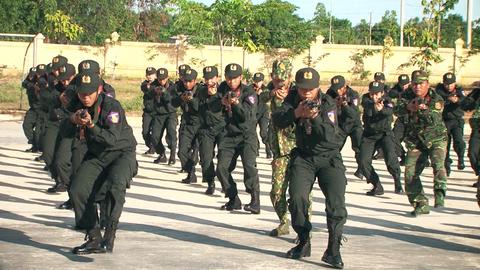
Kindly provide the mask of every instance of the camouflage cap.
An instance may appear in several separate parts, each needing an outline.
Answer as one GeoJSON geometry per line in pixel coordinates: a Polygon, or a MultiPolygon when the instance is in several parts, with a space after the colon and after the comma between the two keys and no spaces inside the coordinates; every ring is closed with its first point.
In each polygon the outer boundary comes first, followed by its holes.
{"type": "Polygon", "coordinates": [[[414,83],[421,83],[425,81],[428,81],[428,73],[426,71],[422,70],[416,70],[414,71],[413,71],[411,76],[413,84],[414,83]]]}
{"type": "Polygon", "coordinates": [[[272,77],[278,76],[277,77],[282,80],[286,80],[291,76],[292,68],[292,64],[290,60],[286,59],[281,59],[283,60],[275,60],[272,65],[272,77]]]}
{"type": "Polygon", "coordinates": [[[448,72],[443,75],[443,83],[447,85],[452,84],[456,82],[456,78],[455,74],[451,73],[453,72],[448,72]]]}

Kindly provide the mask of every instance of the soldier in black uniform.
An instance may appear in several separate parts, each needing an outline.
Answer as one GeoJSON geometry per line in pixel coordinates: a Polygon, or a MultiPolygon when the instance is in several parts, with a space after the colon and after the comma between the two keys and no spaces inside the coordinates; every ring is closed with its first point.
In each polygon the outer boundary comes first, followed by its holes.
{"type": "MultiPolygon", "coordinates": [[[[389,95],[389,91],[390,89],[386,83],[385,85],[386,79],[385,74],[382,72],[376,72],[374,75],[374,81],[381,83],[384,85],[384,93],[387,97],[389,95]]],[[[376,153],[373,158],[374,159],[382,159],[384,158],[384,154],[382,148],[379,146],[376,147],[374,154],[376,151],[376,153]]]]}
{"type": "Polygon", "coordinates": [[[436,87],[435,91],[443,98],[445,102],[442,117],[446,127],[447,127],[448,138],[445,162],[445,167],[447,172],[447,176],[449,176],[451,171],[451,165],[453,162],[450,157],[450,147],[453,138],[453,147],[458,157],[457,169],[462,170],[465,168],[464,157],[466,145],[463,139],[464,129],[464,119],[463,121],[464,111],[461,105],[465,97],[463,91],[462,87],[456,84],[456,78],[454,74],[450,72],[443,74],[443,83],[439,83],[436,87]]]}
{"type": "MultiPolygon", "coordinates": [[[[264,74],[258,72],[253,75],[253,82],[252,86],[257,94],[257,112],[256,117],[257,123],[260,129],[260,136],[262,141],[265,146],[266,158],[272,158],[272,154],[270,145],[268,139],[268,125],[270,121],[269,100],[270,96],[269,91],[264,84],[264,74]]],[[[260,143],[257,136],[258,152],[260,147],[260,143]]],[[[257,152],[257,156],[259,155],[257,152]]]]}
{"type": "Polygon", "coordinates": [[[136,142],[131,128],[126,121],[125,113],[119,102],[102,93],[102,81],[99,76],[95,74],[82,73],[77,76],[76,84],[78,96],[84,108],[75,112],[70,118],[73,124],[80,125],[88,147],[88,151],[80,167],[72,180],[70,191],[70,197],[74,206],[75,216],[86,229],[88,240],[84,244],[73,249],[73,254],[83,254],[112,252],[113,248],[116,230],[125,200],[126,187],[131,178],[136,174],[137,168],[135,153],[136,142]],[[107,192],[113,201],[107,221],[104,237],[101,235],[95,203],[99,196],[99,190],[107,192]]]}
{"type": "Polygon", "coordinates": [[[183,110],[179,132],[179,145],[178,156],[181,162],[182,170],[186,171],[188,175],[182,182],[188,184],[197,182],[197,178],[195,172],[195,166],[198,159],[194,158],[198,155],[196,149],[198,130],[200,126],[200,120],[198,112],[198,93],[197,72],[193,69],[187,69],[181,79],[181,83],[177,84],[177,92],[175,97],[173,97],[171,103],[176,108],[180,107],[183,110]]]}
{"type": "Polygon", "coordinates": [[[22,83],[22,87],[26,90],[27,99],[28,97],[29,108],[26,113],[22,125],[23,130],[28,142],[32,147],[24,151],[29,152],[37,153],[39,150],[38,146],[39,142],[36,139],[35,133],[37,128],[36,128],[35,124],[37,120],[37,111],[39,107],[39,102],[34,89],[36,78],[36,67],[31,67],[27,76],[22,83]]]}
{"type": "Polygon", "coordinates": [[[403,189],[401,184],[400,177],[401,172],[397,156],[395,152],[395,141],[391,126],[393,111],[393,105],[388,97],[385,96],[384,84],[374,81],[369,84],[369,92],[362,97],[362,105],[364,109],[363,116],[364,129],[361,146],[361,168],[363,173],[368,183],[373,183],[373,188],[365,194],[370,196],[381,195],[385,192],[379,178],[372,165],[372,155],[376,148],[380,148],[383,150],[385,163],[389,172],[393,177],[395,186],[394,193],[402,193],[403,189]]]}
{"type": "MultiPolygon", "coordinates": [[[[397,115],[396,114],[397,118],[394,124],[393,131],[396,142],[396,150],[397,154],[400,158],[400,165],[404,166],[406,152],[402,144],[402,143],[406,136],[406,126],[407,116],[397,115]]],[[[397,102],[401,99],[403,94],[409,89],[410,85],[410,77],[406,74],[401,74],[398,78],[398,82],[389,92],[389,97],[397,102]]]]}
{"type": "MultiPolygon", "coordinates": [[[[42,107],[40,100],[40,94],[48,88],[47,66],[43,64],[39,64],[36,68],[35,81],[33,88],[33,93],[36,97],[36,101],[37,106],[35,106],[36,110],[36,115],[37,115],[35,124],[35,128],[34,139],[37,143],[38,149],[41,153],[43,150],[43,139],[45,131],[46,121],[47,116],[42,107]]],[[[34,159],[37,161],[42,161],[43,159],[42,155],[34,159]]]]}
{"type": "Polygon", "coordinates": [[[163,163],[167,162],[165,151],[166,150],[162,142],[163,135],[166,130],[166,139],[167,145],[170,150],[170,156],[168,162],[169,165],[173,165],[176,161],[175,157],[176,153],[177,137],[176,129],[177,125],[177,120],[176,109],[172,104],[172,99],[176,94],[176,89],[174,83],[169,80],[168,74],[168,70],[164,68],[159,68],[157,71],[156,80],[152,85],[153,99],[154,117],[152,131],[152,143],[156,153],[160,155],[153,163],[163,163]]]}
{"type": "Polygon", "coordinates": [[[208,186],[207,190],[204,192],[208,195],[212,195],[215,190],[215,184],[214,179],[215,175],[214,158],[214,151],[215,145],[218,145],[222,138],[224,130],[225,123],[222,111],[221,95],[218,91],[218,69],[214,66],[208,66],[203,69],[203,75],[205,82],[200,86],[198,91],[199,109],[199,113],[201,124],[198,132],[199,146],[200,164],[202,168],[202,174],[203,182],[207,182],[208,186]]]}
{"type": "Polygon", "coordinates": [[[156,69],[152,67],[146,67],[146,79],[142,83],[140,88],[143,94],[143,103],[142,126],[142,135],[146,145],[149,149],[144,154],[155,154],[155,147],[152,141],[152,132],[155,112],[154,111],[154,97],[152,84],[153,84],[156,78],[156,69]]]}
{"type": "MultiPolygon", "coordinates": [[[[355,158],[358,167],[359,166],[361,162],[360,157],[360,147],[362,139],[362,135],[363,131],[362,127],[362,123],[360,119],[360,112],[358,107],[359,103],[359,94],[349,86],[347,85],[344,76],[336,75],[331,80],[331,85],[326,94],[336,100],[338,117],[338,122],[343,140],[342,149],[348,137],[350,136],[352,149],[355,153],[355,158]]],[[[358,178],[362,179],[363,175],[359,167],[357,169],[354,174],[358,178]]]]}
{"type": "Polygon", "coordinates": [[[292,226],[298,235],[299,244],[287,252],[286,257],[296,259],[310,256],[311,252],[310,237],[310,232],[312,228],[309,215],[309,196],[316,178],[325,197],[327,224],[329,236],[327,249],[324,253],[322,260],[336,268],[343,268],[343,263],[340,252],[340,245],[344,226],[347,216],[347,211],[345,205],[345,190],[346,184],[345,169],[340,152],[342,141],[341,136],[338,132],[338,127],[336,102],[326,94],[321,93],[319,86],[319,75],[317,71],[311,68],[304,68],[297,71],[295,80],[298,91],[290,91],[279,110],[274,111],[272,116],[273,124],[279,128],[285,128],[295,123],[296,129],[296,139],[297,147],[291,152],[292,158],[288,170],[287,176],[290,182],[289,189],[289,209],[291,213],[292,226]]]}
{"type": "Polygon", "coordinates": [[[75,95],[75,89],[70,84],[74,77],[76,72],[74,66],[68,63],[60,69],[60,72],[57,78],[61,84],[62,88],[61,92],[58,98],[61,104],[60,108],[55,108],[52,112],[52,119],[56,119],[56,125],[58,125],[58,134],[51,171],[55,181],[55,185],[46,191],[50,193],[65,192],[70,184],[71,170],[72,141],[74,136],[74,133],[72,129],[68,127],[68,123],[70,114],[67,108],[68,108],[69,103],[75,95]]]}
{"type": "Polygon", "coordinates": [[[255,92],[252,88],[242,84],[242,67],[234,62],[225,66],[225,74],[226,80],[219,85],[219,91],[222,97],[223,113],[226,125],[225,128],[225,134],[218,146],[218,152],[217,176],[225,192],[225,196],[230,200],[220,208],[229,211],[241,209],[241,201],[238,196],[238,191],[235,183],[231,175],[236,166],[237,159],[240,155],[242,161],[244,172],[244,183],[246,188],[246,192],[251,195],[251,199],[250,203],[244,206],[244,210],[256,214],[260,214],[260,192],[258,172],[256,166],[257,141],[256,140],[256,112],[257,96],[255,92]]]}
{"type": "MultiPolygon", "coordinates": [[[[468,155],[471,166],[475,174],[479,178],[476,180],[480,180],[480,110],[479,106],[480,102],[480,88],[475,88],[467,95],[462,103],[462,108],[466,111],[473,111],[469,121],[471,128],[471,132],[469,140],[468,149],[468,155]]],[[[477,182],[473,183],[473,187],[477,187],[477,182]]]]}

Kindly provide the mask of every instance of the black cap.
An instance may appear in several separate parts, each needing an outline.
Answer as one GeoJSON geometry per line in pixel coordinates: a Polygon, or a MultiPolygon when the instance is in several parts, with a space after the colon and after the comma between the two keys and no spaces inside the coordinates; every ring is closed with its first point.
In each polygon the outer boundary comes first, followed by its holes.
{"type": "Polygon", "coordinates": [[[456,78],[455,74],[451,73],[453,72],[448,72],[443,75],[443,83],[446,85],[452,84],[456,82],[456,78]]]}
{"type": "Polygon", "coordinates": [[[78,73],[83,73],[85,72],[95,74],[100,74],[100,68],[99,63],[93,60],[83,60],[85,61],[81,61],[78,66],[78,73]]]}
{"type": "Polygon", "coordinates": [[[44,64],[39,64],[38,66],[37,64],[36,71],[36,75],[41,76],[47,73],[47,66],[44,64]]]}
{"type": "Polygon", "coordinates": [[[239,64],[233,63],[229,64],[225,67],[225,76],[228,78],[236,78],[242,75],[242,68],[239,64]]]}
{"type": "Polygon", "coordinates": [[[309,89],[313,89],[319,87],[319,83],[320,79],[319,73],[314,69],[309,67],[305,68],[303,68],[297,71],[295,77],[295,81],[296,85],[298,88],[309,89]]]}
{"type": "Polygon", "coordinates": [[[218,71],[217,67],[213,66],[208,66],[203,68],[203,75],[204,79],[208,80],[209,79],[214,78],[212,77],[218,76],[218,71]]]}
{"type": "Polygon", "coordinates": [[[193,69],[187,69],[185,72],[184,77],[183,77],[185,81],[191,81],[196,79],[197,77],[197,71],[196,71],[193,69]]]}
{"type": "Polygon", "coordinates": [[[85,94],[90,94],[98,90],[98,88],[102,82],[102,81],[98,74],[86,73],[82,73],[78,74],[75,81],[76,81],[76,88],[78,93],[85,94]]]}
{"type": "Polygon", "coordinates": [[[422,70],[416,70],[412,72],[411,79],[412,77],[411,81],[414,83],[421,83],[425,81],[428,81],[428,73],[426,71],[422,70]]]}
{"type": "Polygon", "coordinates": [[[385,81],[385,77],[384,73],[380,72],[376,72],[374,75],[374,81],[381,81],[379,80],[385,81]]]}
{"type": "Polygon", "coordinates": [[[258,72],[254,74],[253,77],[253,82],[259,82],[264,80],[264,74],[260,72],[258,72]]]}
{"type": "Polygon", "coordinates": [[[66,57],[59,55],[54,57],[53,56],[52,63],[51,61],[52,65],[51,67],[53,71],[54,70],[58,69],[67,64],[68,60],[66,57]]]}
{"type": "Polygon", "coordinates": [[[398,78],[398,84],[401,86],[403,86],[409,83],[410,83],[410,79],[408,75],[406,74],[401,74],[398,78]]]}
{"type": "Polygon", "coordinates": [[[156,69],[153,67],[147,67],[146,70],[146,76],[151,75],[156,73],[156,69]]]}
{"type": "Polygon", "coordinates": [[[158,80],[162,80],[168,78],[168,76],[169,74],[167,69],[165,68],[159,68],[156,72],[157,78],[158,80]]]}
{"type": "Polygon", "coordinates": [[[31,67],[29,70],[28,76],[34,76],[36,73],[36,67],[31,67]]]}
{"type": "Polygon", "coordinates": [[[374,81],[372,82],[370,82],[368,91],[370,92],[368,93],[375,93],[379,92],[384,91],[384,84],[380,82],[374,81]]]}
{"type": "Polygon", "coordinates": [[[331,79],[331,84],[330,89],[333,89],[331,90],[336,91],[341,88],[345,86],[346,84],[345,78],[343,76],[339,75],[335,76],[331,79]]]}
{"type": "Polygon", "coordinates": [[[185,75],[185,71],[189,69],[191,69],[189,65],[183,64],[179,66],[178,69],[179,76],[182,77],[185,75]]]}
{"type": "Polygon", "coordinates": [[[59,80],[61,81],[70,79],[70,77],[74,76],[76,72],[75,70],[75,66],[72,65],[67,63],[66,65],[61,67],[60,70],[59,74],[58,79],[59,80]]]}

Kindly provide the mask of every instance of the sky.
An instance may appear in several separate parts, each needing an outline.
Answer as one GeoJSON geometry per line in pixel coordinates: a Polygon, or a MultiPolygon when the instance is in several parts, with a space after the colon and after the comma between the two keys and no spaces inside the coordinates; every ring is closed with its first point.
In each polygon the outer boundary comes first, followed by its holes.
{"type": "MultiPolygon", "coordinates": [[[[327,11],[331,12],[335,17],[343,19],[349,19],[354,26],[364,19],[368,22],[371,12],[372,18],[372,23],[374,24],[380,21],[386,10],[396,10],[398,19],[400,15],[400,0],[324,0],[320,1],[310,0],[287,0],[298,7],[296,14],[305,19],[308,20],[313,17],[316,5],[320,2],[325,4],[327,11]]],[[[404,0],[405,10],[405,22],[409,19],[415,17],[422,17],[422,11],[421,0],[404,0]]],[[[455,6],[454,10],[449,13],[461,14],[466,22],[467,15],[467,0],[460,0],[455,6]]],[[[473,0],[473,20],[480,18],[480,1],[476,0],[473,0]]],[[[198,0],[195,2],[201,2],[207,5],[211,5],[215,0],[198,0]]],[[[264,2],[263,0],[252,0],[253,4],[258,4],[264,2]]]]}

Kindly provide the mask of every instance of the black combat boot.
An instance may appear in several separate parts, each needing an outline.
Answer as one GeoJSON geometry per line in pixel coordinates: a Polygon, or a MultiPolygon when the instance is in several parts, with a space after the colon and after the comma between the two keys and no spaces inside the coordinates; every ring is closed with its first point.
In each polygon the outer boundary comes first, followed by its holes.
{"type": "Polygon", "coordinates": [[[373,189],[367,192],[366,191],[366,195],[371,196],[375,196],[382,195],[384,194],[384,190],[382,185],[381,184],[379,180],[378,182],[374,183],[373,189]]]}
{"type": "Polygon", "coordinates": [[[398,176],[395,176],[394,179],[395,190],[393,191],[397,194],[402,194],[404,192],[402,186],[399,174],[398,176]]]}
{"type": "Polygon", "coordinates": [[[357,169],[354,174],[354,176],[360,179],[361,180],[362,180],[364,176],[363,175],[363,174],[360,169],[357,169]]]}
{"type": "Polygon", "coordinates": [[[205,192],[205,194],[209,195],[213,195],[215,191],[215,184],[213,180],[209,181],[208,182],[208,186],[205,192]]]}
{"type": "Polygon", "coordinates": [[[73,209],[73,206],[70,199],[69,199],[56,207],[58,208],[56,209],[63,209],[68,210],[73,209]]]}
{"type": "Polygon", "coordinates": [[[457,169],[460,170],[464,170],[465,168],[464,160],[462,159],[460,160],[458,160],[457,169]]]}
{"type": "Polygon", "coordinates": [[[344,264],[339,250],[340,249],[341,241],[341,237],[335,236],[336,237],[331,237],[329,236],[328,248],[327,249],[324,253],[321,260],[326,263],[337,269],[342,269],[344,268],[344,264]]]}
{"type": "Polygon", "coordinates": [[[225,204],[222,207],[221,205],[221,210],[225,210],[229,211],[242,209],[241,208],[241,202],[237,194],[235,197],[231,198],[229,198],[229,201],[225,204]]]}
{"type": "Polygon", "coordinates": [[[197,183],[197,178],[194,170],[190,172],[189,172],[186,178],[181,181],[182,183],[187,184],[197,183]]]}
{"type": "Polygon", "coordinates": [[[153,162],[157,164],[162,163],[166,163],[167,161],[167,159],[164,153],[160,153],[162,154],[159,154],[158,158],[153,161],[153,162]]]}
{"type": "Polygon", "coordinates": [[[105,253],[106,251],[102,246],[102,238],[101,233],[99,228],[89,229],[85,238],[86,242],[80,246],[76,247],[72,250],[73,253],[78,255],[82,255],[94,253],[105,253]]]}
{"type": "Polygon", "coordinates": [[[170,155],[168,162],[168,165],[174,165],[176,163],[175,152],[176,151],[172,151],[171,150],[170,155]]]}
{"type": "Polygon", "coordinates": [[[286,254],[287,259],[288,258],[295,259],[299,259],[303,257],[310,257],[311,255],[311,248],[310,239],[306,238],[308,239],[300,239],[298,245],[289,250],[286,254]]]}
{"type": "Polygon", "coordinates": [[[251,201],[250,203],[245,205],[244,208],[245,211],[248,211],[252,213],[253,214],[260,214],[260,205],[259,192],[258,190],[254,190],[251,194],[251,201]]]}
{"type": "Polygon", "coordinates": [[[114,243],[116,231],[117,230],[118,222],[114,221],[108,221],[106,226],[102,244],[102,248],[105,249],[106,252],[111,253],[113,252],[114,243]]]}
{"type": "Polygon", "coordinates": [[[151,155],[155,154],[155,148],[152,146],[150,146],[148,150],[143,154],[147,155],[151,155]]]}

